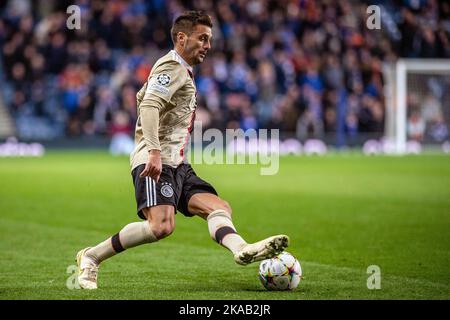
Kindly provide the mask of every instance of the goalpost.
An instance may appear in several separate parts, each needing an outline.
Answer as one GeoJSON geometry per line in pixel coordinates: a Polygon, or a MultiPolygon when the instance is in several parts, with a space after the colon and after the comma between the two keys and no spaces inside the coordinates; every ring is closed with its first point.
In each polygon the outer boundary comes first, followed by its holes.
{"type": "Polygon", "coordinates": [[[411,140],[426,144],[431,143],[442,143],[438,137],[430,137],[428,130],[430,125],[442,123],[442,139],[445,139],[445,127],[449,128],[450,124],[450,59],[400,59],[393,63],[387,63],[383,65],[383,72],[385,83],[384,89],[386,110],[385,135],[386,140],[390,146],[385,151],[396,154],[405,154],[407,150],[407,141],[411,140]],[[423,136],[420,135],[420,130],[423,126],[423,136]]]}

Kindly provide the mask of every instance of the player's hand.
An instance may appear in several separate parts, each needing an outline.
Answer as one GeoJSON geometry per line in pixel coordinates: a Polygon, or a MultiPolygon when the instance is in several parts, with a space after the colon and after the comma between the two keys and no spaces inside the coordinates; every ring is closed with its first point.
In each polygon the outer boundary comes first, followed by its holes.
{"type": "Polygon", "coordinates": [[[144,169],[140,175],[140,177],[144,177],[148,176],[155,180],[157,182],[158,182],[162,171],[162,164],[161,160],[160,151],[154,149],[149,152],[149,159],[144,169]]]}

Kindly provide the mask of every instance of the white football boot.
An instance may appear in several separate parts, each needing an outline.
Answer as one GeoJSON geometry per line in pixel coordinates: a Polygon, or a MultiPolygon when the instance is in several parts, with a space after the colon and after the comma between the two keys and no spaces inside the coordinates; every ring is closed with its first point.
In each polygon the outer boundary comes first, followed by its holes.
{"type": "Polygon", "coordinates": [[[83,249],[78,252],[76,257],[76,261],[78,266],[78,280],[79,286],[83,289],[97,289],[97,282],[98,270],[99,266],[95,263],[90,258],[86,257],[85,253],[90,247],[83,249]]]}
{"type": "Polygon", "coordinates": [[[289,246],[289,237],[286,235],[277,235],[265,239],[255,243],[246,245],[238,252],[234,255],[234,259],[236,263],[242,265],[246,265],[258,261],[271,258],[283,252],[285,248],[289,246]]]}

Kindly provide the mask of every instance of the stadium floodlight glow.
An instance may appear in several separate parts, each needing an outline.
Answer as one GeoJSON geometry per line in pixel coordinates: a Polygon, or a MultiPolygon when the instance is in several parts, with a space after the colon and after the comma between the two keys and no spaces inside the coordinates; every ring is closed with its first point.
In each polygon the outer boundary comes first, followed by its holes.
{"type": "MultiPolygon", "coordinates": [[[[386,116],[385,137],[394,143],[393,154],[405,154],[407,151],[407,115],[408,111],[407,102],[408,96],[415,92],[408,87],[408,81],[410,76],[423,75],[432,77],[436,75],[450,77],[450,59],[398,59],[395,64],[389,63],[383,64],[383,73],[386,84],[384,90],[386,102],[386,116]]],[[[415,85],[426,91],[427,83],[416,83],[415,85]]],[[[444,108],[449,106],[444,104],[444,108]]]]}

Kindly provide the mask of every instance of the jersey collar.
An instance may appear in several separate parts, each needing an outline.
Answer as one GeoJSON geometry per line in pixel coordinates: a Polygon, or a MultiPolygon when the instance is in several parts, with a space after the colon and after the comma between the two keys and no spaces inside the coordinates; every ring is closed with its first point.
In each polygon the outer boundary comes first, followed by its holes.
{"type": "Polygon", "coordinates": [[[193,67],[188,64],[175,50],[171,50],[170,52],[172,53],[173,59],[181,64],[187,68],[191,73],[192,75],[193,71],[193,67]]]}

